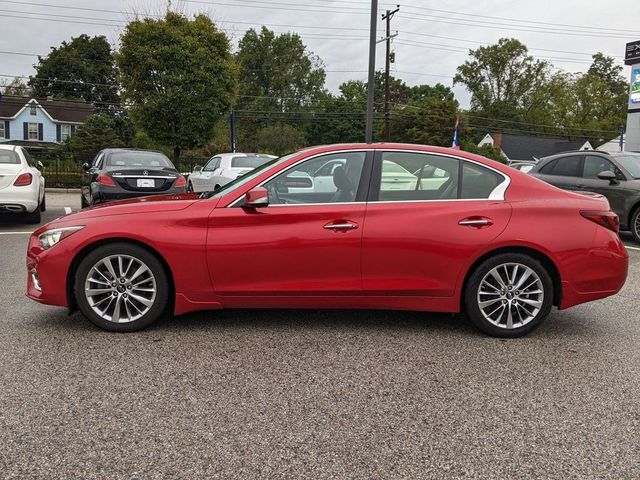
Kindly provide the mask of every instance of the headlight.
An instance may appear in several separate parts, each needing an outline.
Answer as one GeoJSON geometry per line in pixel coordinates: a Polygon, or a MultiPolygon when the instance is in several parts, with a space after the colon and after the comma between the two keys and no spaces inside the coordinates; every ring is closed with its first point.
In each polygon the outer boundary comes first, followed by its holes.
{"type": "Polygon", "coordinates": [[[45,232],[41,234],[38,238],[39,242],[43,249],[48,249],[55,245],[65,238],[66,238],[84,227],[85,226],[75,226],[73,227],[57,228],[45,232]]]}

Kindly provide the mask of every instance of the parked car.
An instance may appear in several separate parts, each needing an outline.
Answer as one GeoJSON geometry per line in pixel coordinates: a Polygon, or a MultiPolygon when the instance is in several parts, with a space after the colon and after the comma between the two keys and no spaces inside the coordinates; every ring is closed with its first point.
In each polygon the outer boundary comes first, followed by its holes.
{"type": "Polygon", "coordinates": [[[41,219],[41,212],[46,211],[45,181],[41,171],[43,167],[41,163],[33,160],[27,150],[19,146],[3,144],[0,148],[0,212],[18,213],[24,215],[29,223],[39,223],[41,219]]]}
{"type": "Polygon", "coordinates": [[[186,193],[186,179],[177,170],[168,157],[161,152],[145,150],[113,148],[100,151],[96,156],[91,165],[87,164],[82,165],[85,171],[82,177],[81,184],[81,204],[83,208],[88,206],[111,201],[151,195],[186,193]]]}
{"type": "Polygon", "coordinates": [[[193,171],[189,176],[188,185],[188,191],[197,192],[213,191],[258,167],[276,158],[275,156],[263,154],[241,153],[224,153],[213,157],[202,167],[196,166],[193,171]]]}
{"type": "Polygon", "coordinates": [[[197,310],[229,308],[362,308],[449,312],[465,311],[476,326],[488,334],[504,337],[522,336],[541,324],[554,305],[561,309],[613,295],[621,289],[627,276],[628,254],[617,233],[618,220],[603,196],[566,192],[499,163],[462,151],[429,146],[389,144],[347,144],[309,148],[271,161],[213,192],[203,194],[165,195],[125,201],[64,216],[33,232],[27,250],[28,296],[39,302],[79,310],[95,325],[111,331],[136,331],[171,313],[177,315],[197,310]],[[435,167],[448,172],[446,183],[434,189],[385,189],[382,179],[389,164],[386,160],[415,169],[435,167]],[[286,192],[278,186],[294,170],[309,172],[334,159],[347,159],[343,167],[334,169],[335,192],[286,192]]]}
{"type": "Polygon", "coordinates": [[[609,153],[597,151],[577,151],[564,153],[544,158],[528,173],[562,189],[594,192],[604,195],[608,200],[614,213],[619,216],[621,229],[631,231],[636,241],[640,242],[640,154],[634,153],[609,153]]]}

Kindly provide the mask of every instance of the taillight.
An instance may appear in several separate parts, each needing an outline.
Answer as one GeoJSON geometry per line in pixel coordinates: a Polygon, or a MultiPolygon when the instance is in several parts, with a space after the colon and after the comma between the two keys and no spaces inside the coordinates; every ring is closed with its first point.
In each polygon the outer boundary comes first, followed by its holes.
{"type": "Polygon", "coordinates": [[[33,178],[32,174],[30,173],[24,173],[20,175],[19,175],[17,179],[15,180],[14,185],[15,186],[26,186],[31,185],[33,178]]]}
{"type": "Polygon", "coordinates": [[[182,187],[186,186],[186,180],[184,176],[179,176],[176,180],[174,186],[175,187],[182,187]]]}
{"type": "Polygon", "coordinates": [[[620,232],[619,231],[619,220],[618,216],[614,213],[610,211],[581,211],[580,213],[583,217],[596,223],[616,233],[620,232]]]}
{"type": "Polygon", "coordinates": [[[116,185],[112,177],[106,174],[102,173],[100,173],[97,178],[98,184],[106,186],[115,187],[116,185]]]}

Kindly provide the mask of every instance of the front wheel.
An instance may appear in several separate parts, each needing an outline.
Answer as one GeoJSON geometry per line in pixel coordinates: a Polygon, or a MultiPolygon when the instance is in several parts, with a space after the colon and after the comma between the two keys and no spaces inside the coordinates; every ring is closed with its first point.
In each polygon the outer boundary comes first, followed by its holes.
{"type": "Polygon", "coordinates": [[[169,283],[167,274],[157,257],[142,247],[126,243],[115,243],[98,247],[81,260],[75,275],[74,293],[80,311],[95,325],[108,331],[123,332],[136,331],[147,327],[165,315],[169,306],[169,283]]]}
{"type": "Polygon", "coordinates": [[[553,303],[553,283],[548,272],[540,262],[526,254],[500,254],[488,259],[478,266],[469,279],[464,296],[466,313],[475,326],[487,334],[498,337],[519,337],[525,335],[540,325],[548,315],[553,303]]]}

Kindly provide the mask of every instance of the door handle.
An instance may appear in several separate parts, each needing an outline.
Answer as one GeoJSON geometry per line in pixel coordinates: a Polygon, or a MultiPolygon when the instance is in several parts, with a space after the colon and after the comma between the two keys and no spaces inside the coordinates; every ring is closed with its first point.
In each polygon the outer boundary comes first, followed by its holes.
{"type": "Polygon", "coordinates": [[[577,184],[576,187],[581,189],[585,189],[588,188],[587,185],[581,184],[577,184]]]}
{"type": "Polygon", "coordinates": [[[459,221],[458,224],[462,226],[466,226],[470,227],[481,228],[487,227],[493,225],[493,220],[489,218],[485,217],[469,217],[459,221]]]}
{"type": "Polygon", "coordinates": [[[352,222],[346,221],[337,221],[339,222],[334,222],[324,225],[324,229],[337,231],[344,230],[354,230],[358,228],[358,225],[352,222]]]}

